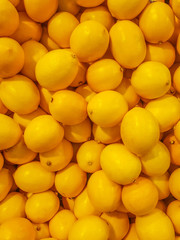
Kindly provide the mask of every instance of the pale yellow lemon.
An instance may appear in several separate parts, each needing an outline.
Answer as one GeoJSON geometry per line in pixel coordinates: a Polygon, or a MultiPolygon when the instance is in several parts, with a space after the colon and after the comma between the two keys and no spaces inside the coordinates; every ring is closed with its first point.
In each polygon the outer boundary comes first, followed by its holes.
{"type": "Polygon", "coordinates": [[[112,127],[102,127],[98,125],[94,124],[93,123],[92,131],[94,138],[94,140],[98,142],[99,143],[108,144],[116,142],[120,140],[121,138],[119,129],[120,125],[118,124],[112,127]]]}
{"type": "Polygon", "coordinates": [[[85,142],[91,139],[91,122],[88,117],[85,120],[78,124],[72,125],[65,125],[64,128],[64,136],[67,140],[72,142],[73,143],[80,143],[85,142]]]}
{"type": "Polygon", "coordinates": [[[91,175],[87,184],[87,190],[88,196],[91,202],[95,209],[101,212],[111,212],[115,211],[118,207],[120,203],[121,195],[121,186],[118,184],[110,180],[107,176],[103,170],[98,170],[100,171],[97,171],[91,175]]]}
{"type": "Polygon", "coordinates": [[[85,240],[83,239],[90,240],[108,240],[109,238],[109,227],[105,220],[97,216],[91,215],[90,216],[86,216],[82,218],[77,220],[73,225],[69,233],[68,240],[77,240],[75,239],[81,240],[85,240]]]}
{"type": "Polygon", "coordinates": [[[72,51],[65,49],[57,49],[49,52],[40,58],[36,65],[35,70],[36,79],[42,87],[44,87],[51,91],[55,91],[66,88],[67,87],[72,83],[76,76],[78,72],[78,60],[76,56],[72,51]]]}
{"type": "Polygon", "coordinates": [[[90,20],[95,20],[103,24],[107,29],[109,31],[111,27],[112,27],[115,22],[114,19],[111,14],[106,7],[101,5],[101,6],[90,8],[86,8],[81,15],[80,20],[80,22],[82,22],[90,20]]]}
{"type": "Polygon", "coordinates": [[[121,83],[123,76],[123,71],[121,67],[115,60],[111,59],[102,59],[98,61],[97,61],[89,66],[86,77],[87,77],[87,82],[89,86],[93,91],[98,92],[104,91],[107,90],[112,90],[116,88],[121,83]]]}
{"type": "Polygon", "coordinates": [[[142,97],[148,99],[152,99],[160,97],[167,93],[170,88],[171,84],[171,77],[169,69],[163,64],[159,62],[151,61],[147,61],[143,63],[133,72],[131,79],[131,83],[137,94],[142,97]]]}
{"type": "Polygon", "coordinates": [[[94,206],[93,205],[90,200],[87,192],[87,188],[85,188],[75,199],[74,203],[74,207],[73,209],[74,213],[77,218],[81,218],[88,215],[95,215],[99,216],[101,213],[100,211],[96,210],[94,206]]]}
{"type": "Polygon", "coordinates": [[[141,216],[137,216],[135,222],[135,226],[137,233],[137,234],[141,240],[147,240],[147,236],[148,236],[148,240],[175,240],[175,233],[173,225],[170,219],[164,212],[159,209],[156,208],[153,210],[148,214],[141,216]],[[163,232],[162,230],[163,228],[163,232]]]}
{"type": "Polygon", "coordinates": [[[56,147],[49,151],[42,153],[39,154],[40,161],[43,167],[49,171],[55,172],[53,171],[58,171],[64,168],[68,165],[71,160],[73,156],[73,148],[71,142],[70,142],[65,139],[63,139],[56,147]]]}
{"type": "Polygon", "coordinates": [[[24,51],[25,59],[24,65],[21,71],[22,74],[30,78],[31,80],[36,81],[35,71],[35,67],[39,59],[48,52],[47,48],[41,44],[41,43],[34,40],[29,40],[22,44],[22,47],[24,51]]]}
{"type": "Polygon", "coordinates": [[[15,145],[20,139],[22,135],[22,132],[18,124],[10,117],[6,115],[2,114],[0,114],[0,150],[3,150],[11,147],[15,145]]]}
{"type": "Polygon", "coordinates": [[[100,156],[102,151],[105,146],[104,144],[98,143],[94,140],[91,140],[86,142],[81,145],[77,152],[76,159],[77,157],[77,162],[81,169],[86,172],[92,173],[101,169],[100,162],[100,156]]]}
{"type": "Polygon", "coordinates": [[[1,99],[5,106],[10,110],[19,114],[28,114],[36,110],[37,109],[40,102],[40,95],[37,87],[32,80],[22,75],[17,75],[11,78],[3,79],[0,85],[0,93],[1,99]]]}
{"type": "Polygon", "coordinates": [[[141,157],[142,168],[142,172],[149,176],[159,176],[164,174],[168,169],[171,161],[170,154],[166,146],[160,141],[154,146],[154,147],[141,157]]]}
{"type": "Polygon", "coordinates": [[[0,201],[2,201],[8,194],[13,184],[13,178],[11,173],[9,169],[3,168],[0,171],[0,201]]]}
{"type": "Polygon", "coordinates": [[[117,21],[112,27],[109,32],[111,41],[110,43],[111,49],[113,56],[118,63],[123,67],[125,68],[132,69],[136,67],[141,63],[142,63],[145,57],[146,53],[146,45],[145,40],[143,34],[141,30],[136,24],[131,21],[127,20],[123,20],[121,21],[117,21]]]}
{"type": "Polygon", "coordinates": [[[34,21],[42,23],[47,21],[47,20],[51,18],[56,11],[58,7],[58,0],[34,0],[28,1],[30,0],[24,0],[24,3],[25,9],[29,17],[33,19],[34,21]]]}
{"type": "Polygon", "coordinates": [[[70,46],[72,50],[77,56],[80,62],[91,62],[100,59],[105,53],[108,47],[109,43],[109,35],[107,30],[104,25],[94,20],[90,20],[81,23],[75,28],[71,35],[70,40],[70,46]]]}
{"type": "Polygon", "coordinates": [[[14,173],[13,177],[14,177],[15,182],[20,189],[26,192],[35,193],[41,192],[45,191],[49,189],[53,186],[54,182],[55,174],[46,170],[46,169],[42,167],[39,161],[32,161],[34,162],[27,163],[20,166],[17,169],[14,173]]]}
{"type": "Polygon", "coordinates": [[[68,234],[72,227],[74,222],[76,221],[76,217],[74,215],[72,211],[65,209],[63,209],[56,213],[54,217],[50,220],[49,224],[49,228],[51,236],[58,239],[64,239],[62,240],[68,239],[68,234]]]}
{"type": "Polygon", "coordinates": [[[171,8],[168,4],[161,2],[154,2],[153,4],[149,4],[144,10],[140,16],[139,21],[139,25],[144,35],[146,40],[151,43],[153,43],[166,42],[172,35],[174,31],[174,25],[175,25],[174,21],[174,16],[173,12],[171,8]]]}
{"type": "Polygon", "coordinates": [[[0,224],[1,224],[6,221],[12,218],[17,217],[25,217],[25,208],[26,198],[22,193],[14,192],[10,192],[3,201],[0,202],[0,224]]]}
{"type": "Polygon", "coordinates": [[[24,53],[23,49],[18,42],[13,39],[9,37],[1,37],[0,40],[0,53],[1,57],[0,62],[0,77],[2,78],[6,78],[11,77],[20,72],[23,67],[24,63],[24,53]]]}
{"type": "Polygon", "coordinates": [[[143,9],[144,9],[148,2],[148,0],[138,0],[132,1],[128,3],[127,2],[126,0],[122,0],[118,2],[115,0],[108,0],[107,3],[110,13],[111,11],[112,16],[118,19],[124,20],[125,19],[133,19],[138,16],[143,9]]]}
{"type": "Polygon", "coordinates": [[[28,148],[35,152],[44,152],[49,151],[56,147],[62,140],[64,136],[64,130],[62,126],[50,115],[42,115],[32,119],[32,120],[28,125],[25,130],[24,135],[24,139],[26,144],[28,148]]]}
{"type": "Polygon", "coordinates": [[[82,191],[86,184],[87,178],[87,174],[75,163],[69,163],[65,168],[57,172],[55,178],[55,186],[57,190],[62,196],[67,197],[75,197],[80,194],[81,190],[82,191]]]}
{"type": "Polygon", "coordinates": [[[152,100],[148,102],[145,108],[147,110],[156,118],[159,124],[160,130],[162,132],[168,131],[169,130],[177,123],[180,118],[180,101],[174,96],[167,94],[165,94],[165,95],[157,99],[152,100]]]}
{"type": "Polygon", "coordinates": [[[49,37],[55,41],[61,48],[69,48],[70,46],[70,38],[72,33],[74,29],[78,26],[79,22],[75,16],[73,14],[66,12],[64,12],[62,11],[57,13],[49,20],[48,25],[48,31],[49,37]]]}
{"type": "Polygon", "coordinates": [[[108,90],[96,94],[89,102],[87,108],[88,115],[92,122],[102,127],[112,127],[118,124],[122,119],[128,110],[128,105],[126,101],[123,96],[119,93],[115,91],[109,90],[108,90]]]}
{"type": "Polygon", "coordinates": [[[57,212],[59,208],[60,202],[58,196],[52,191],[45,191],[41,193],[36,193],[29,197],[26,202],[25,209],[26,214],[28,219],[35,223],[44,223],[50,220],[57,212]]]}
{"type": "Polygon", "coordinates": [[[157,121],[151,113],[147,110],[139,107],[135,107],[128,112],[126,114],[122,121],[121,126],[121,134],[122,140],[126,147],[132,152],[138,155],[142,155],[149,151],[154,145],[158,142],[160,133],[159,128],[158,122],[157,121]]]}
{"type": "Polygon", "coordinates": [[[23,164],[32,161],[37,155],[38,154],[34,152],[27,148],[27,147],[24,141],[24,137],[22,136],[20,140],[19,140],[17,144],[10,148],[3,151],[3,154],[5,158],[9,163],[16,164],[23,164]]]}
{"type": "Polygon", "coordinates": [[[128,150],[123,144],[117,143],[113,143],[115,144],[110,144],[103,149],[101,153],[100,160],[100,162],[101,166],[108,178],[115,182],[119,184],[125,185],[131,183],[137,179],[140,174],[141,170],[141,163],[139,158],[128,150]]]}
{"type": "Polygon", "coordinates": [[[49,105],[50,112],[55,119],[65,125],[73,125],[78,124],[82,122],[86,119],[87,115],[87,103],[83,97],[79,94],[70,90],[60,90],[62,91],[58,91],[53,95],[49,105]]]}

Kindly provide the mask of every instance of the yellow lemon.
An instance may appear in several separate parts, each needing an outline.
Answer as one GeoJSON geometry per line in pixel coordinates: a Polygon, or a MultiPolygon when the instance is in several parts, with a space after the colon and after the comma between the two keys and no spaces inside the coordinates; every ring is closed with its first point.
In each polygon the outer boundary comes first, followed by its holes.
{"type": "Polygon", "coordinates": [[[164,174],[168,169],[170,165],[171,160],[170,158],[170,154],[166,146],[160,141],[153,147],[153,148],[144,155],[141,158],[142,168],[142,172],[149,176],[159,176],[164,174]]]}
{"type": "Polygon", "coordinates": [[[75,198],[74,205],[74,210],[73,208],[74,213],[77,218],[81,218],[88,215],[95,215],[99,216],[101,213],[100,211],[96,210],[94,206],[93,205],[90,200],[87,192],[87,188],[86,188],[75,198]]]}
{"type": "Polygon", "coordinates": [[[94,123],[102,127],[112,127],[118,124],[122,119],[128,110],[128,105],[123,96],[119,93],[115,91],[109,90],[108,90],[96,94],[89,102],[87,108],[88,113],[89,117],[92,121],[94,123]]]}
{"type": "Polygon", "coordinates": [[[67,12],[62,12],[62,11],[57,13],[49,20],[48,25],[48,31],[49,37],[55,41],[60,47],[65,48],[69,48],[70,46],[70,38],[73,31],[77,26],[79,23],[79,22],[76,17],[72,14],[67,12]]]}
{"type": "Polygon", "coordinates": [[[180,79],[179,81],[180,77],[179,78],[180,74],[180,68],[178,65],[174,72],[173,77],[173,85],[175,89],[179,94],[180,92],[180,79]]]}
{"type": "Polygon", "coordinates": [[[32,119],[32,120],[28,125],[25,130],[24,135],[24,139],[26,144],[28,148],[35,152],[44,152],[49,151],[56,147],[62,140],[64,136],[64,130],[63,128],[52,116],[48,115],[42,115],[32,119]],[[47,129],[46,130],[46,131],[43,130],[47,129]]]}
{"type": "Polygon", "coordinates": [[[180,234],[180,221],[179,206],[180,202],[179,200],[175,200],[171,202],[170,203],[167,208],[167,214],[168,216],[171,220],[174,226],[175,230],[176,233],[179,234],[180,234]]]}
{"type": "Polygon", "coordinates": [[[137,0],[129,2],[125,1],[127,0],[122,0],[118,2],[115,0],[108,0],[107,2],[110,13],[111,11],[112,16],[118,19],[123,19],[121,20],[128,19],[132,19],[138,16],[143,9],[144,9],[148,2],[148,0],[137,0]]]}
{"type": "Polygon", "coordinates": [[[125,237],[124,240],[139,240],[139,236],[138,238],[137,233],[135,227],[135,223],[131,223],[130,226],[128,233],[125,237]]]}
{"type": "Polygon", "coordinates": [[[58,0],[59,4],[58,7],[59,11],[63,11],[68,12],[74,15],[78,14],[78,13],[80,10],[80,6],[76,4],[76,1],[74,0],[68,0],[70,1],[64,0],[58,0]]]}
{"type": "Polygon", "coordinates": [[[1,224],[6,221],[12,218],[17,217],[25,217],[25,209],[26,197],[21,193],[16,192],[12,192],[8,194],[4,200],[0,202],[0,224],[1,224]]]}
{"type": "Polygon", "coordinates": [[[77,152],[76,159],[77,157],[77,162],[81,169],[86,172],[92,173],[101,169],[100,162],[100,157],[102,150],[106,146],[93,140],[91,140],[86,142],[81,145],[77,152]]]}
{"type": "Polygon", "coordinates": [[[13,177],[14,177],[15,182],[19,188],[26,192],[35,193],[41,192],[45,191],[49,189],[53,186],[54,182],[55,174],[46,170],[46,169],[41,166],[40,162],[36,161],[32,161],[34,162],[27,163],[20,166],[17,169],[14,173],[13,177]]]}
{"type": "Polygon", "coordinates": [[[90,20],[81,23],[75,28],[71,35],[70,40],[70,46],[72,50],[77,56],[81,63],[82,62],[91,62],[100,59],[105,53],[108,47],[109,43],[109,35],[107,30],[104,25],[94,20],[90,20]]]}
{"type": "Polygon", "coordinates": [[[25,207],[25,211],[28,219],[35,223],[44,223],[48,221],[55,215],[59,208],[60,202],[58,197],[54,192],[50,191],[45,191],[41,193],[36,193],[27,199],[25,207]]]}
{"type": "Polygon", "coordinates": [[[96,94],[89,86],[88,84],[84,84],[80,86],[75,89],[75,92],[79,93],[80,95],[84,97],[87,102],[89,102],[93,96],[97,95],[96,94]]]}
{"type": "Polygon", "coordinates": [[[5,37],[1,37],[0,40],[0,53],[1,57],[0,62],[0,77],[3,78],[11,77],[20,72],[23,67],[24,63],[24,52],[22,48],[18,42],[11,38],[5,37]]]}
{"type": "Polygon", "coordinates": [[[146,45],[145,40],[143,34],[141,30],[136,24],[131,21],[127,20],[122,20],[114,24],[110,30],[110,37],[111,43],[110,45],[113,56],[118,63],[123,67],[130,69],[132,69],[136,67],[141,63],[142,63],[145,57],[146,53],[146,45]]]}
{"type": "Polygon", "coordinates": [[[83,7],[95,7],[103,3],[105,1],[103,0],[90,0],[92,1],[86,0],[75,0],[75,2],[79,5],[83,7]]]}
{"type": "Polygon", "coordinates": [[[89,86],[93,91],[98,92],[104,91],[107,90],[112,90],[116,88],[121,83],[123,76],[123,71],[121,67],[115,60],[111,59],[102,59],[98,61],[97,61],[89,66],[88,70],[87,71],[87,82],[89,86]]]}
{"type": "Polygon", "coordinates": [[[87,190],[88,196],[92,204],[97,211],[104,212],[111,212],[115,211],[118,207],[120,203],[121,195],[121,186],[118,184],[112,181],[108,178],[103,170],[98,170],[100,171],[97,171],[91,175],[87,184],[87,190]]]}
{"type": "Polygon", "coordinates": [[[11,147],[15,145],[20,139],[22,135],[22,132],[18,124],[10,117],[6,115],[2,114],[0,114],[0,150],[3,150],[11,147]]]}
{"type": "Polygon", "coordinates": [[[51,91],[55,91],[66,88],[67,87],[72,83],[76,76],[78,72],[78,60],[76,56],[72,51],[65,49],[57,49],[49,52],[40,58],[36,65],[35,70],[36,79],[42,87],[44,87],[51,91]]]}
{"type": "Polygon", "coordinates": [[[73,156],[73,148],[71,142],[70,142],[65,139],[63,139],[56,147],[49,151],[42,153],[39,154],[40,160],[41,163],[43,167],[49,171],[58,171],[64,168],[68,165],[71,160],[73,156]]]}
{"type": "Polygon", "coordinates": [[[11,173],[9,169],[3,168],[0,171],[0,201],[1,201],[6,197],[10,190],[13,184],[13,178],[11,173]]]}
{"type": "Polygon", "coordinates": [[[174,128],[174,134],[176,138],[178,141],[179,143],[180,141],[180,121],[178,121],[174,128]]]}
{"type": "Polygon", "coordinates": [[[135,221],[135,225],[137,233],[137,234],[141,240],[147,240],[147,236],[148,236],[148,240],[175,240],[175,234],[173,225],[169,217],[162,211],[156,208],[153,210],[148,214],[141,216],[137,216],[135,221]],[[162,230],[163,228],[163,232],[162,230]]]}
{"type": "Polygon", "coordinates": [[[3,154],[5,158],[9,163],[16,164],[23,164],[32,161],[37,155],[38,154],[34,152],[27,148],[27,147],[24,141],[24,137],[22,136],[18,143],[12,147],[3,151],[3,154]]]}
{"type": "Polygon", "coordinates": [[[140,174],[141,170],[141,163],[139,158],[128,150],[123,144],[117,143],[113,143],[115,144],[110,144],[103,149],[100,158],[100,163],[102,168],[107,176],[113,181],[119,184],[125,185],[128,184],[132,183],[135,179],[137,179],[140,174]]]}
{"type": "Polygon", "coordinates": [[[36,240],[40,240],[45,238],[48,237],[46,238],[50,237],[49,228],[49,227],[48,223],[40,223],[42,224],[33,223],[33,226],[36,232],[36,240]]]}
{"type": "Polygon", "coordinates": [[[85,120],[87,116],[87,112],[86,107],[87,109],[87,103],[83,97],[79,94],[70,90],[60,90],[62,91],[58,91],[53,95],[49,105],[50,112],[55,119],[65,125],[73,125],[78,124],[85,120]],[[73,116],[72,114],[73,111],[73,116]]]}
{"type": "Polygon", "coordinates": [[[137,94],[142,97],[148,99],[152,99],[160,97],[167,93],[171,86],[171,77],[169,69],[163,64],[159,62],[152,61],[148,61],[143,63],[133,72],[131,79],[131,83],[137,94]]]}
{"type": "Polygon", "coordinates": [[[169,130],[177,123],[180,118],[180,101],[174,96],[167,94],[157,99],[152,100],[148,102],[145,108],[147,110],[156,118],[159,124],[160,130],[162,132],[164,132],[169,130]]]}
{"type": "Polygon", "coordinates": [[[40,40],[40,44],[41,42],[49,51],[61,48],[49,37],[48,31],[46,26],[43,26],[42,29],[42,35],[40,40]]]}
{"type": "Polygon", "coordinates": [[[22,75],[17,75],[15,76],[7,79],[3,79],[0,85],[0,93],[1,99],[5,106],[10,110],[19,114],[27,114],[32,112],[36,110],[37,109],[40,102],[40,95],[38,89],[34,83],[28,78],[22,75]]]}
{"type": "Polygon", "coordinates": [[[52,91],[50,91],[38,84],[38,87],[40,95],[40,107],[45,111],[48,113],[49,113],[49,104],[52,98],[52,95],[55,93],[52,91]]]}
{"type": "Polygon", "coordinates": [[[35,71],[35,67],[39,59],[48,52],[47,48],[40,43],[40,42],[33,40],[29,40],[22,44],[22,47],[24,51],[25,58],[24,65],[21,71],[22,74],[30,78],[31,80],[36,81],[35,71]]]}
{"type": "Polygon", "coordinates": [[[108,240],[109,238],[109,227],[105,220],[97,216],[89,215],[91,216],[86,216],[82,218],[77,220],[73,225],[69,233],[68,240],[77,240],[75,239],[81,240],[85,240],[83,239],[90,240],[108,240]]]}
{"type": "Polygon", "coordinates": [[[121,125],[121,135],[123,142],[128,149],[132,152],[138,155],[142,155],[149,151],[154,145],[158,142],[160,133],[159,128],[158,122],[157,121],[151,113],[147,110],[139,107],[135,107],[128,112],[123,119],[121,125]]]}
{"type": "Polygon", "coordinates": [[[54,217],[50,220],[49,224],[49,228],[51,236],[58,239],[68,239],[68,235],[71,228],[72,228],[73,224],[76,220],[76,218],[71,210],[63,209],[56,213],[54,217]]]}
{"type": "Polygon", "coordinates": [[[178,200],[180,200],[180,188],[178,182],[179,184],[180,174],[180,168],[178,168],[174,170],[171,174],[169,178],[169,187],[170,191],[173,196],[174,197],[178,200]]]}
{"type": "Polygon", "coordinates": [[[58,0],[34,0],[28,1],[30,0],[24,0],[24,3],[25,9],[30,18],[32,18],[34,21],[42,23],[46,21],[51,18],[56,11],[58,7],[58,0]]]}

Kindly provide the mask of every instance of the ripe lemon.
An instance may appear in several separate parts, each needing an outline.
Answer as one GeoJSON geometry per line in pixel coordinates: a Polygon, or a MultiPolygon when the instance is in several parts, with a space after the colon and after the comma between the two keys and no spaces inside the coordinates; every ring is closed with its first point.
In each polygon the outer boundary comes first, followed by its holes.
{"type": "Polygon", "coordinates": [[[63,139],[56,147],[49,151],[42,153],[39,154],[40,160],[41,163],[43,167],[49,171],[58,171],[64,168],[68,165],[71,160],[73,156],[73,148],[71,142],[70,142],[65,139],[63,139]]]}
{"type": "Polygon", "coordinates": [[[49,52],[40,58],[36,65],[35,72],[36,78],[39,83],[41,86],[46,88],[51,91],[55,91],[66,88],[67,87],[72,83],[76,76],[78,72],[78,60],[76,56],[72,51],[64,49],[57,49],[49,52]]]}
{"type": "Polygon", "coordinates": [[[143,63],[133,72],[131,79],[131,83],[137,94],[142,97],[148,99],[152,99],[160,97],[167,93],[171,86],[171,77],[169,69],[163,64],[159,62],[151,61],[147,61],[143,63]]]}
{"type": "Polygon", "coordinates": [[[97,211],[104,212],[110,212],[115,211],[118,207],[120,203],[121,193],[121,187],[118,183],[113,182],[108,178],[103,170],[98,170],[100,171],[97,171],[91,175],[87,184],[87,190],[88,196],[92,204],[97,211]]]}
{"type": "Polygon", "coordinates": [[[123,96],[119,93],[115,91],[109,90],[108,90],[96,94],[89,102],[87,107],[88,115],[92,122],[102,127],[112,127],[118,124],[122,119],[128,110],[128,105],[123,96]]]}
{"type": "Polygon", "coordinates": [[[180,77],[180,68],[178,65],[173,75],[173,85],[175,89],[179,94],[180,92],[180,79],[179,81],[180,77]]]}
{"type": "Polygon", "coordinates": [[[112,90],[116,88],[121,83],[123,76],[123,71],[121,67],[115,60],[111,59],[102,59],[98,61],[97,61],[89,66],[88,70],[87,71],[87,82],[89,86],[93,91],[98,92],[104,91],[107,90],[112,90]]]}
{"type": "Polygon", "coordinates": [[[48,31],[46,26],[43,26],[42,31],[42,35],[40,40],[40,44],[41,42],[49,51],[53,50],[58,49],[60,48],[57,43],[54,42],[49,36],[48,31]]]}
{"type": "Polygon", "coordinates": [[[140,16],[139,21],[139,25],[144,34],[145,38],[148,42],[153,43],[166,42],[172,35],[174,31],[174,27],[175,23],[174,16],[173,12],[171,8],[168,4],[161,2],[154,2],[153,4],[149,4],[144,10],[140,16]]]}
{"type": "Polygon", "coordinates": [[[75,199],[74,203],[74,207],[73,210],[75,215],[78,219],[83,217],[86,216],[91,215],[95,215],[99,216],[101,213],[100,211],[96,210],[94,206],[93,205],[90,200],[87,192],[87,188],[85,188],[75,199]]]}
{"type": "Polygon", "coordinates": [[[24,135],[25,144],[26,144],[28,148],[35,152],[44,152],[49,151],[56,147],[62,140],[64,136],[64,130],[63,128],[52,116],[48,115],[42,115],[32,119],[32,120],[28,125],[25,130],[24,135]],[[46,130],[46,131],[43,130],[47,129],[46,130]]]}
{"type": "Polygon", "coordinates": [[[109,43],[109,35],[107,30],[104,25],[94,20],[90,20],[81,23],[75,28],[71,35],[70,40],[70,46],[72,50],[77,56],[80,62],[92,62],[101,58],[105,53],[108,47],[109,43]]]}
{"type": "Polygon", "coordinates": [[[76,4],[76,1],[74,0],[68,0],[70,1],[64,0],[58,0],[59,4],[58,7],[59,11],[63,11],[68,12],[74,15],[78,14],[78,13],[80,10],[80,6],[76,4]]]}
{"type": "Polygon", "coordinates": [[[147,104],[145,108],[147,110],[156,118],[159,124],[160,130],[162,132],[168,131],[169,130],[177,123],[180,118],[180,101],[174,96],[167,94],[157,99],[152,100],[149,102],[147,104]]]}
{"type": "Polygon", "coordinates": [[[49,189],[53,186],[54,182],[55,174],[46,170],[46,169],[42,167],[39,161],[32,161],[34,162],[27,163],[20,166],[17,169],[14,173],[13,177],[14,177],[15,182],[19,188],[26,192],[35,193],[41,192],[45,191],[49,189]]]}
{"type": "Polygon", "coordinates": [[[168,169],[170,165],[171,160],[169,151],[168,150],[164,144],[160,141],[153,147],[153,148],[144,155],[141,158],[142,168],[142,172],[149,176],[159,176],[164,174],[168,169]]]}
{"type": "Polygon", "coordinates": [[[178,200],[177,200],[170,202],[170,203],[167,208],[167,215],[171,220],[174,226],[176,234],[180,234],[180,218],[179,209],[180,201],[178,200]]]}
{"type": "Polygon", "coordinates": [[[22,44],[22,47],[24,51],[25,59],[24,65],[21,71],[22,74],[30,78],[31,80],[36,81],[35,71],[35,67],[39,59],[48,52],[47,48],[41,44],[41,43],[34,40],[29,40],[22,44]]]}
{"type": "Polygon", "coordinates": [[[37,155],[38,154],[34,152],[27,148],[27,147],[24,141],[24,137],[22,136],[20,140],[19,140],[17,144],[10,148],[3,151],[3,154],[5,158],[9,163],[16,164],[23,164],[32,161],[37,155]]]}
{"type": "Polygon", "coordinates": [[[4,164],[4,158],[2,154],[0,152],[0,170],[3,168],[4,164]]]}
{"type": "Polygon", "coordinates": [[[127,233],[129,229],[129,219],[127,214],[126,213],[122,213],[117,211],[115,211],[111,213],[103,213],[101,216],[101,218],[105,220],[108,224],[110,229],[109,240],[114,240],[123,239],[124,237],[127,233]]]}
{"type": "Polygon", "coordinates": [[[162,211],[156,208],[153,210],[148,214],[141,216],[137,216],[135,221],[135,225],[137,233],[137,234],[141,240],[147,240],[147,235],[149,239],[150,240],[175,240],[175,234],[173,225],[169,217],[162,211]],[[163,232],[162,230],[163,228],[163,232]]]}
{"type": "Polygon", "coordinates": [[[0,114],[0,150],[3,150],[11,147],[15,145],[20,139],[22,135],[22,132],[18,124],[10,117],[6,115],[2,114],[0,114]]]}
{"type": "Polygon", "coordinates": [[[178,168],[174,170],[171,174],[169,178],[169,187],[170,191],[173,196],[174,197],[178,200],[180,200],[180,188],[178,183],[180,178],[180,168],[178,168]]]}
{"type": "Polygon", "coordinates": [[[137,233],[135,227],[135,223],[131,223],[130,226],[128,234],[125,236],[124,240],[139,240],[139,236],[138,238],[137,233]]]}
{"type": "Polygon", "coordinates": [[[180,9],[179,11],[180,7],[180,2],[177,0],[170,0],[170,4],[174,13],[176,17],[180,18],[180,9]]]}
{"type": "Polygon", "coordinates": [[[13,178],[11,173],[9,169],[3,168],[0,171],[0,201],[1,201],[6,197],[10,190],[13,184],[13,178]]]}
{"type": "Polygon", "coordinates": [[[75,89],[75,92],[79,93],[82,97],[83,96],[86,101],[89,102],[93,96],[97,95],[96,94],[89,86],[88,84],[84,84],[80,86],[75,89]]]}
{"type": "Polygon", "coordinates": [[[131,21],[127,20],[123,20],[115,23],[110,30],[109,35],[110,33],[110,38],[111,42],[110,43],[111,49],[113,56],[118,63],[123,67],[130,69],[132,69],[136,67],[141,63],[142,63],[145,57],[146,53],[146,45],[145,40],[143,34],[141,30],[136,24],[131,21]]]}
{"type": "Polygon", "coordinates": [[[109,227],[105,220],[97,216],[90,215],[77,220],[73,225],[69,233],[68,240],[77,240],[75,239],[81,240],[85,240],[83,239],[90,240],[108,240],[109,238],[109,227]]]}
{"type": "Polygon", "coordinates": [[[3,79],[0,85],[0,91],[1,99],[5,106],[10,110],[19,114],[28,114],[36,110],[37,109],[40,102],[40,95],[38,89],[34,83],[28,78],[22,75],[17,75],[15,76],[7,79],[3,79]]]}
{"type": "Polygon", "coordinates": [[[11,77],[20,72],[23,67],[24,63],[24,52],[22,48],[18,42],[11,38],[5,37],[1,37],[0,40],[0,53],[1,57],[0,62],[0,77],[2,78],[6,78],[11,77]]]}
{"type": "Polygon", "coordinates": [[[35,240],[35,231],[33,226],[31,222],[27,219],[18,217],[19,218],[13,218],[6,221],[0,226],[0,240],[14,240],[16,235],[16,239],[21,240],[35,240]]]}
{"type": "Polygon", "coordinates": [[[105,1],[103,0],[90,0],[92,1],[86,0],[75,0],[75,2],[79,5],[83,7],[95,7],[103,3],[105,1]]]}
{"type": "Polygon", "coordinates": [[[100,156],[102,151],[105,146],[105,145],[95,142],[97,141],[91,140],[86,142],[81,145],[77,152],[76,159],[77,157],[77,162],[81,169],[86,172],[92,173],[101,169],[100,162],[100,156]]]}
{"type": "Polygon", "coordinates": [[[0,19],[0,27],[1,25],[0,32],[0,37],[7,36],[9,36],[15,32],[18,27],[19,23],[19,17],[18,13],[16,9],[10,1],[4,0],[2,2],[1,0],[0,19]],[[8,25],[7,23],[8,21],[8,25]]]}
{"type": "Polygon", "coordinates": [[[25,209],[26,214],[28,219],[35,223],[44,223],[48,221],[55,215],[59,208],[60,202],[58,197],[54,192],[50,191],[45,191],[41,193],[36,193],[29,197],[26,202],[25,209]]]}
{"type": "Polygon", "coordinates": [[[88,65],[85,63],[80,63],[79,61],[79,67],[78,65],[79,69],[78,67],[78,72],[75,78],[71,84],[70,86],[73,87],[78,87],[85,83],[86,81],[86,73],[88,65]]]}
{"type": "Polygon", "coordinates": [[[40,106],[45,112],[49,113],[49,104],[52,98],[52,95],[55,93],[52,91],[50,91],[43,87],[38,84],[38,87],[40,95],[40,106]]]}
{"type": "Polygon", "coordinates": [[[174,128],[174,134],[176,138],[178,141],[179,143],[180,141],[180,121],[178,121],[174,128]]]}
{"type": "Polygon", "coordinates": [[[25,9],[30,18],[32,18],[34,21],[42,23],[46,21],[51,18],[56,11],[58,7],[58,0],[34,0],[28,1],[30,0],[24,0],[24,3],[25,9]]]}
{"type": "Polygon", "coordinates": [[[45,238],[48,237],[46,238],[50,237],[49,228],[49,227],[48,223],[37,224],[33,223],[33,226],[36,232],[36,240],[40,240],[45,238]]]}
{"type": "Polygon", "coordinates": [[[25,208],[26,198],[22,193],[14,192],[10,192],[2,202],[1,200],[0,207],[0,224],[1,224],[6,221],[12,218],[19,217],[25,217],[25,208]]]}
{"type": "Polygon", "coordinates": [[[70,13],[61,11],[61,12],[56,13],[49,21],[48,24],[48,31],[49,37],[53,40],[62,48],[69,48],[70,46],[70,38],[72,33],[74,29],[78,26],[79,22],[75,16],[70,13]]]}
{"type": "Polygon", "coordinates": [[[121,135],[123,142],[128,149],[132,152],[136,154],[141,156],[147,152],[158,142],[160,133],[158,123],[157,121],[150,112],[145,109],[139,107],[135,107],[128,112],[123,119],[121,125],[121,135]]]}
{"type": "Polygon", "coordinates": [[[62,91],[58,91],[53,95],[49,105],[50,112],[55,119],[65,125],[73,125],[78,124],[82,122],[86,119],[87,115],[87,103],[83,97],[79,94],[70,90],[60,90],[62,91]],[[72,114],[73,111],[73,116],[72,114]]]}
{"type": "Polygon", "coordinates": [[[57,172],[55,178],[55,186],[57,190],[62,196],[67,197],[75,197],[80,194],[80,193],[86,185],[87,177],[86,173],[75,163],[69,163],[65,168],[57,172]]]}
{"type": "Polygon", "coordinates": [[[63,209],[56,213],[54,217],[50,220],[49,224],[49,228],[51,236],[58,239],[68,239],[68,235],[71,228],[72,228],[73,224],[76,220],[76,218],[71,210],[63,209]]]}

